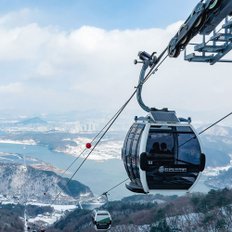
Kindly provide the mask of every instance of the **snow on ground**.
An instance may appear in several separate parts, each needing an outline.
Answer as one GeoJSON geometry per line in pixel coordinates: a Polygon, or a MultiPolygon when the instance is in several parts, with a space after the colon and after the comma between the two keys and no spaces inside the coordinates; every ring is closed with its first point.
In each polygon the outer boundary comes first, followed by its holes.
{"type": "Polygon", "coordinates": [[[58,220],[63,216],[65,215],[68,210],[68,212],[72,211],[78,207],[75,205],[53,205],[40,203],[30,202],[26,203],[28,204],[35,205],[40,207],[49,206],[54,208],[54,212],[53,213],[49,213],[47,212],[43,214],[38,214],[36,217],[32,218],[28,218],[28,222],[30,223],[37,224],[37,222],[41,223],[42,222],[47,225],[50,225],[54,223],[58,220]]]}
{"type": "MultiPolygon", "coordinates": [[[[36,217],[32,218],[33,217],[28,218],[28,222],[31,223],[35,224],[40,223],[48,225],[52,224],[58,220],[68,212],[75,210],[75,209],[79,207],[75,205],[62,205],[52,204],[54,205],[47,204],[30,201],[26,203],[28,204],[26,205],[33,205],[41,207],[49,206],[53,208],[54,208],[54,212],[50,214],[51,213],[46,212],[43,214],[38,214],[36,217]]],[[[18,204],[18,200],[16,199],[8,199],[2,195],[0,195],[0,200],[2,205],[13,204],[15,205],[18,204]]]]}
{"type": "Polygon", "coordinates": [[[174,229],[173,226],[175,227],[175,231],[187,231],[186,228],[190,229],[190,226],[194,226],[192,225],[199,223],[200,219],[202,216],[202,214],[200,213],[187,213],[185,214],[176,216],[168,217],[166,219],[167,223],[170,227],[174,229]]]}
{"type": "Polygon", "coordinates": [[[9,200],[8,200],[1,201],[1,204],[4,205],[12,204],[16,204],[15,201],[9,200]]]}
{"type": "Polygon", "coordinates": [[[72,210],[78,207],[75,205],[63,205],[51,204],[53,205],[49,204],[41,203],[33,202],[29,202],[26,204],[30,205],[34,205],[42,207],[49,206],[54,208],[54,210],[59,211],[72,210]]]}
{"type": "MultiPolygon", "coordinates": [[[[102,141],[89,157],[89,159],[100,161],[100,160],[119,159],[121,158],[121,150],[123,143],[123,141],[117,140],[113,141],[109,140],[102,140],[102,141]]],[[[90,139],[82,137],[82,138],[75,139],[72,141],[76,142],[77,146],[66,146],[65,149],[60,149],[55,151],[62,152],[63,152],[67,154],[75,156],[79,156],[86,148],[85,147],[86,143],[90,143],[90,139]]],[[[86,150],[80,157],[85,158],[87,154],[88,154],[90,150],[86,150]]],[[[94,144],[92,144],[93,148],[94,144]]]]}
{"type": "Polygon", "coordinates": [[[14,144],[29,145],[36,145],[36,143],[33,139],[25,140],[10,140],[6,139],[6,140],[1,139],[0,142],[1,143],[10,144],[14,144]]]}

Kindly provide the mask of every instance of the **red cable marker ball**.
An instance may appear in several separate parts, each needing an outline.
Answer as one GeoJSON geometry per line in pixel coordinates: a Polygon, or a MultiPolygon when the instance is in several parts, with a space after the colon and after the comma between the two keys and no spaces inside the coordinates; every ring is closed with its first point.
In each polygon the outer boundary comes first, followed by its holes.
{"type": "Polygon", "coordinates": [[[90,144],[92,143],[86,143],[86,148],[89,149],[90,149],[92,145],[90,144]]]}

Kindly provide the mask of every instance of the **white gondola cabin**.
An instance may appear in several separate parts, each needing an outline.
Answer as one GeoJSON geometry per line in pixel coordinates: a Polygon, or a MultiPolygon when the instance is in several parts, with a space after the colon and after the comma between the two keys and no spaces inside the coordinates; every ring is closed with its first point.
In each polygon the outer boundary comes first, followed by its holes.
{"type": "Polygon", "coordinates": [[[198,137],[193,128],[188,121],[182,122],[176,116],[174,111],[170,111],[166,110],[154,110],[149,113],[147,117],[135,118],[135,122],[131,127],[125,139],[122,151],[122,158],[124,162],[124,165],[131,182],[125,186],[133,192],[142,193],[157,192],[157,190],[189,190],[199,177],[199,173],[203,171],[205,166],[205,156],[202,152],[198,137]]]}

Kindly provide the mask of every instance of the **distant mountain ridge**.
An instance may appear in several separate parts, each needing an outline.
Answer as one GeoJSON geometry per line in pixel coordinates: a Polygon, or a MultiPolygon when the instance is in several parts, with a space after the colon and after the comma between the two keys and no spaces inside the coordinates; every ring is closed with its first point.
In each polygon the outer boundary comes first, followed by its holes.
{"type": "MultiPolygon", "coordinates": [[[[204,135],[213,136],[228,137],[232,138],[232,127],[226,126],[214,125],[216,126],[214,126],[208,130],[204,132],[204,135]]],[[[198,130],[200,131],[206,128],[207,127],[200,127],[198,130]]]]}
{"type": "Polygon", "coordinates": [[[213,176],[209,177],[206,183],[209,187],[216,189],[221,188],[219,189],[226,188],[232,188],[232,168],[228,168],[230,169],[222,171],[216,176],[213,176]]]}
{"type": "Polygon", "coordinates": [[[17,125],[47,125],[48,123],[44,120],[39,117],[32,117],[34,118],[30,118],[22,120],[18,122],[17,121],[17,125]]]}
{"type": "MultiPolygon", "coordinates": [[[[216,125],[205,132],[200,137],[202,144],[203,152],[205,153],[206,157],[206,166],[209,167],[214,167],[225,166],[229,164],[230,164],[231,159],[230,155],[232,154],[232,129],[231,127],[221,126],[216,125]]],[[[206,127],[202,128],[198,128],[200,129],[197,131],[201,131],[201,129],[205,129],[206,127]]]]}

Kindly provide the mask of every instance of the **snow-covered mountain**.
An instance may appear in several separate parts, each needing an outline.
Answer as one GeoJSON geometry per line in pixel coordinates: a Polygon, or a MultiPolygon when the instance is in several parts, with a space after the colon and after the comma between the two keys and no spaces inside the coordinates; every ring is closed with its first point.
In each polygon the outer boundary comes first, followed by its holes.
{"type": "Polygon", "coordinates": [[[217,189],[228,188],[232,189],[232,168],[227,169],[229,170],[220,171],[218,175],[212,176],[209,177],[206,183],[209,187],[217,189]]]}
{"type": "MultiPolygon", "coordinates": [[[[211,136],[228,137],[232,138],[232,128],[227,126],[224,126],[216,125],[214,126],[208,130],[204,132],[204,135],[211,136]]],[[[207,125],[204,127],[202,127],[197,130],[199,131],[204,129],[208,126],[207,125]]]]}
{"type": "Polygon", "coordinates": [[[77,181],[73,180],[66,186],[67,178],[63,178],[55,173],[51,171],[45,171],[36,169],[31,167],[18,164],[0,163],[0,188],[1,198],[15,203],[17,202],[22,204],[30,201],[35,202],[46,203],[50,203],[54,200],[58,193],[61,193],[57,199],[56,203],[66,204],[73,203],[79,199],[81,195],[85,195],[92,196],[91,190],[86,186],[77,181]]]}
{"type": "MultiPolygon", "coordinates": [[[[232,152],[232,128],[230,127],[220,126],[216,125],[205,132],[200,136],[202,143],[203,151],[206,155],[207,159],[206,160],[206,166],[209,167],[219,167],[231,165],[230,164],[232,152]]],[[[199,132],[202,128],[198,130],[199,132]]]]}

